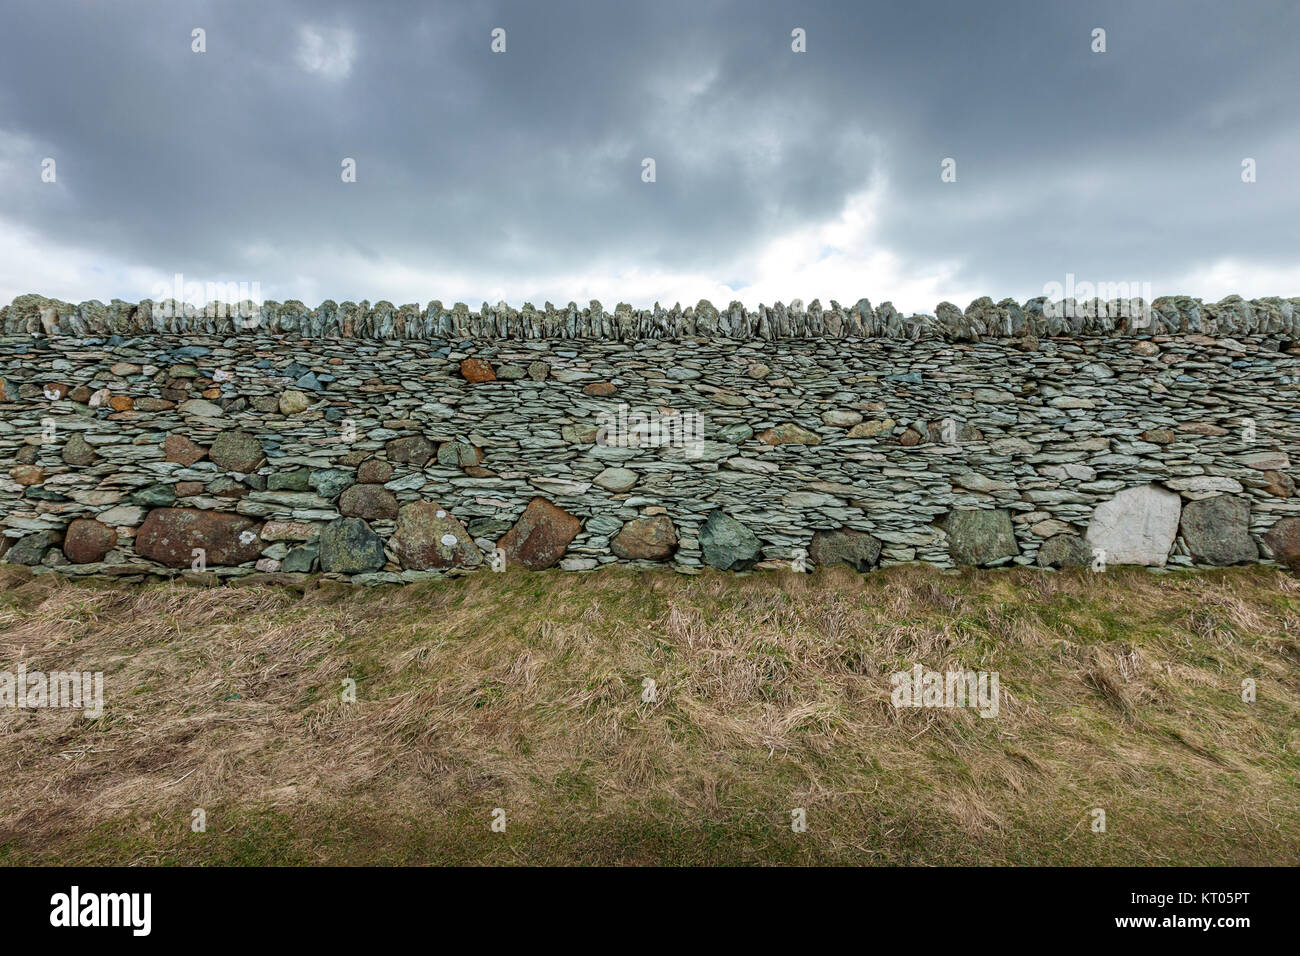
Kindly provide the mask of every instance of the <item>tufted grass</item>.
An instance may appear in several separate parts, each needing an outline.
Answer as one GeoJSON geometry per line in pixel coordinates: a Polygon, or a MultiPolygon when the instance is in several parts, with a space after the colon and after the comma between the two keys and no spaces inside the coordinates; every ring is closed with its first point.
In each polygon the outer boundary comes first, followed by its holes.
{"type": "Polygon", "coordinates": [[[508,572],[372,590],[314,578],[303,588],[76,582],[0,568],[0,669],[103,670],[107,705],[98,721],[65,711],[0,711],[0,863],[11,864],[1138,864],[1292,864],[1300,859],[1300,585],[1267,567],[1159,575],[1138,569],[1049,573],[1026,569],[950,573],[911,565],[860,575],[845,569],[740,576],[609,569],[590,574],[508,572]],[[984,720],[971,710],[893,708],[888,675],[916,664],[999,672],[1003,694],[999,717],[984,720]],[[806,808],[808,832],[791,832],[790,810],[806,808]],[[207,810],[207,832],[190,832],[193,808],[207,810]],[[1092,833],[1090,810],[1106,809],[1107,832],[1092,833]],[[1241,701],[1242,678],[1257,680],[1258,701],[1241,701]],[[357,681],[357,703],[339,700],[344,678],[357,681]],[[505,833],[488,828],[496,807],[506,810],[505,833]],[[641,701],[645,677],[657,682],[657,700],[641,701]]]}

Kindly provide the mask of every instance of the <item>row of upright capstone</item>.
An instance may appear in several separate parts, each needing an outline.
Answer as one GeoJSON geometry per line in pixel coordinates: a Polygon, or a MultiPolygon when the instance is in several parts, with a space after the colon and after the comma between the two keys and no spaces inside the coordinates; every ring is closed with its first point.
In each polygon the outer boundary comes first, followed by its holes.
{"type": "Polygon", "coordinates": [[[259,331],[310,337],[388,340],[597,339],[620,341],[690,338],[745,340],[832,338],[940,339],[957,342],[1071,336],[1136,336],[1177,334],[1300,336],[1300,297],[1248,299],[1233,295],[1211,304],[1188,296],[1164,296],[1147,303],[1140,299],[1050,301],[1044,296],[1021,302],[980,297],[963,310],[948,302],[939,303],[934,314],[901,315],[889,301],[875,307],[865,298],[851,306],[795,301],[749,310],[737,301],[720,310],[704,299],[692,307],[636,309],[621,303],[610,313],[593,299],[585,309],[575,305],[513,308],[501,302],[472,311],[462,302],[446,308],[436,299],[425,306],[327,300],[312,310],[299,300],[227,303],[214,301],[202,308],[171,299],[72,303],[28,293],[0,309],[0,326],[5,334],[83,337],[176,333],[225,334],[259,331]]]}

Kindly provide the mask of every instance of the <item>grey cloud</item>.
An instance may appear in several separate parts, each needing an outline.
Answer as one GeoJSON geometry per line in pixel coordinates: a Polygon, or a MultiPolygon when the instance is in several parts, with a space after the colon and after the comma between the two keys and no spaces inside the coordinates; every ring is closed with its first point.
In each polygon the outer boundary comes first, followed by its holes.
{"type": "MultiPolygon", "coordinates": [[[[287,292],[321,252],[493,279],[519,303],[550,277],[600,270],[691,271],[731,283],[736,263],[788,230],[834,219],[851,196],[882,176],[879,243],[916,274],[939,262],[962,262],[960,278],[993,294],[1027,297],[1067,271],[1107,280],[1178,274],[1225,256],[1295,267],[1294,230],[1300,195],[1293,170],[1300,129],[1294,98],[1300,65],[1291,48],[1300,30],[1300,10],[1292,2],[1092,4],[917,2],[909,4],[724,2],[578,3],[249,3],[245,2],[87,5],[12,4],[0,49],[0,129],[27,148],[2,154],[30,173],[0,191],[0,217],[57,244],[74,245],[170,274],[257,276],[287,292]],[[296,61],[303,26],[351,31],[356,59],[343,79],[305,72],[296,61]],[[42,188],[36,174],[44,151],[58,159],[61,193],[42,188]],[[1258,159],[1260,180],[1244,192],[1237,172],[1244,155],[1258,159]],[[346,155],[358,160],[359,183],[342,185],[338,163],[346,155]],[[505,56],[488,52],[489,31],[499,25],[509,33],[505,56]],[[641,157],[655,157],[659,179],[651,188],[639,180],[641,157]],[[939,161],[957,158],[958,183],[939,183],[939,161]],[[793,26],[809,31],[806,56],[788,49],[793,26]],[[190,53],[190,29],[207,29],[208,53],[190,53]],[[1108,53],[1089,52],[1089,32],[1107,29],[1108,53]]],[[[318,288],[338,299],[387,296],[360,276],[313,275],[318,288]]],[[[139,298],[149,290],[112,287],[99,296],[139,298]]]]}

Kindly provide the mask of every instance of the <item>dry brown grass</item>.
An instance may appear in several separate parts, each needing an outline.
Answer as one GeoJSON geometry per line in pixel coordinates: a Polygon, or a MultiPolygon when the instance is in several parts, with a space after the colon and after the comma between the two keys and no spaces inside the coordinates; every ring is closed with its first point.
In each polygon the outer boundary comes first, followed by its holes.
{"type": "Polygon", "coordinates": [[[106,709],[99,721],[60,711],[0,711],[0,859],[18,862],[502,861],[1295,863],[1300,856],[1300,594],[1293,580],[1267,569],[1161,576],[1134,569],[1051,574],[1028,570],[950,573],[905,566],[863,576],[844,569],[742,576],[620,570],[588,575],[505,573],[373,591],[316,581],[302,594],[288,588],[90,585],[0,571],[0,669],[104,670],[106,709]],[[889,675],[913,665],[1000,672],[1003,692],[1000,716],[985,720],[972,710],[894,709],[889,675]],[[491,808],[507,808],[510,841],[487,830],[491,808]],[[788,828],[790,808],[807,807],[810,831],[797,837],[788,828]],[[208,809],[210,833],[189,833],[191,808],[208,809]],[[1107,808],[1108,833],[1089,832],[1088,810],[1107,808]],[[1240,701],[1242,678],[1258,681],[1258,703],[1240,701]],[[357,703],[339,699],[343,679],[357,680],[357,703]],[[642,701],[643,679],[656,681],[657,700],[642,701]]]}

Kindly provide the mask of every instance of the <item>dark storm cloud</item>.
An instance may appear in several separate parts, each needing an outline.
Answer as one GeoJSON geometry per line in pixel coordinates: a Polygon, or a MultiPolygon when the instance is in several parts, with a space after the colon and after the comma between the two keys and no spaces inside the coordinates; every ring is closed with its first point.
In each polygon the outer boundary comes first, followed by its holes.
{"type": "MultiPolygon", "coordinates": [[[[502,288],[513,303],[545,292],[567,300],[558,277],[683,272],[742,287],[763,282],[754,258],[771,240],[839,217],[850,198],[876,183],[874,244],[894,257],[900,274],[926,276],[941,262],[957,265],[939,284],[1028,297],[1069,271],[1094,280],[1161,280],[1229,259],[1296,276],[1297,171],[1300,8],[1288,0],[1231,4],[1178,2],[1080,4],[655,2],[527,2],[513,3],[9,3],[0,52],[0,158],[6,178],[0,220],[33,233],[51,249],[76,248],[151,273],[260,279],[268,296],[307,288],[339,299],[387,296],[386,274],[462,275],[471,302],[502,288]],[[39,182],[41,157],[58,160],[58,188],[39,182]],[[1256,158],[1260,182],[1241,184],[1240,161],[1256,158]],[[807,29],[808,54],[790,52],[791,28],[807,29]],[[507,29],[507,53],[489,52],[492,28],[507,29]],[[358,183],[340,182],[342,158],[357,159],[358,183]],[[957,183],[940,183],[939,162],[957,159],[957,183]],[[1090,52],[1092,28],[1107,29],[1107,53],[1090,52]],[[190,52],[192,28],[206,30],[207,53],[190,52]],[[657,182],[641,182],[641,159],[656,159],[657,182]]],[[[96,297],[149,295],[108,276],[96,297]]],[[[6,297],[30,286],[0,265],[6,297]]],[[[888,298],[895,290],[862,288],[860,294],[888,298]]]]}

